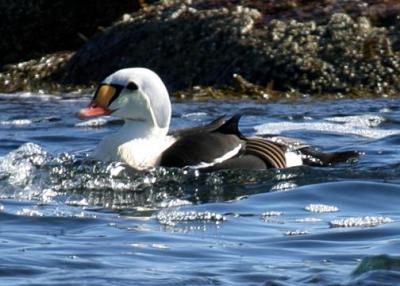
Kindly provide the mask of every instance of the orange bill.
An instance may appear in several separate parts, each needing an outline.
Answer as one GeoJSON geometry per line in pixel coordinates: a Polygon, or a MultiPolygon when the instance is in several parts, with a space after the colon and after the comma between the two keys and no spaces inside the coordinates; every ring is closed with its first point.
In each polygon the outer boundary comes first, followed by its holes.
{"type": "Polygon", "coordinates": [[[95,96],[94,101],[98,107],[99,106],[106,108],[109,104],[116,92],[116,88],[112,86],[107,84],[102,84],[98,89],[95,96]]]}
{"type": "Polygon", "coordinates": [[[108,105],[116,92],[116,88],[112,86],[106,84],[102,84],[97,90],[94,98],[87,108],[85,108],[79,111],[78,115],[81,119],[98,116],[108,115],[112,113],[113,111],[109,109],[108,110],[108,105]]]}
{"type": "Polygon", "coordinates": [[[92,102],[88,107],[80,110],[78,114],[78,116],[82,119],[93,117],[97,116],[110,115],[113,111],[107,108],[106,108],[99,106],[96,105],[92,102]]]}

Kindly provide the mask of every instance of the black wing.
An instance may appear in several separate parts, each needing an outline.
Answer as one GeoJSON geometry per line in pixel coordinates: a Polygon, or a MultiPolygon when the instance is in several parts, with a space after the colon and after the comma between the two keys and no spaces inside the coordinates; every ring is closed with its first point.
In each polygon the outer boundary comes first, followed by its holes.
{"type": "Polygon", "coordinates": [[[238,126],[241,115],[238,114],[226,121],[224,117],[220,117],[209,124],[203,126],[187,129],[179,132],[180,138],[162,154],[160,165],[168,167],[175,167],[196,166],[202,168],[207,171],[213,171],[221,169],[253,169],[282,168],[286,167],[284,148],[277,143],[261,138],[247,138],[240,133],[238,126]]]}
{"type": "Polygon", "coordinates": [[[212,132],[216,130],[220,127],[226,122],[225,118],[225,115],[221,116],[209,123],[208,124],[194,127],[171,130],[167,134],[176,138],[180,138],[186,136],[202,133],[212,132]]]}
{"type": "Polygon", "coordinates": [[[218,159],[224,158],[227,154],[231,155],[225,159],[228,159],[239,154],[244,146],[244,142],[239,137],[235,135],[212,132],[211,133],[203,132],[198,134],[188,135],[179,139],[166,150],[163,152],[160,163],[161,166],[170,167],[200,166],[203,162],[204,167],[213,165],[219,162],[218,159]]]}
{"type": "Polygon", "coordinates": [[[161,166],[172,167],[199,166],[201,164],[203,166],[211,166],[215,164],[220,163],[222,159],[229,159],[242,153],[245,144],[238,129],[238,123],[241,116],[237,114],[227,121],[225,120],[225,116],[221,116],[207,125],[175,131],[173,136],[178,138],[176,142],[163,152],[160,163],[161,166]]]}

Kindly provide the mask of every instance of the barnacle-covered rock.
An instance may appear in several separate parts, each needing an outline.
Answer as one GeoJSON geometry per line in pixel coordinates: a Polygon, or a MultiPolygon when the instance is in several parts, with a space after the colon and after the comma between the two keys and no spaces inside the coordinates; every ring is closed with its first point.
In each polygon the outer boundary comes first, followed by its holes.
{"type": "Polygon", "coordinates": [[[49,79],[50,75],[55,71],[60,69],[71,57],[72,53],[68,52],[61,52],[59,53],[49,54],[39,58],[15,64],[10,64],[3,67],[3,71],[0,75],[0,90],[3,92],[13,92],[21,90],[36,90],[45,89],[49,91],[56,91],[64,88],[57,83],[49,79]]]}
{"type": "Polygon", "coordinates": [[[82,83],[101,80],[111,72],[124,67],[135,66],[145,66],[154,70],[162,77],[172,91],[196,85],[204,85],[225,84],[231,81],[234,72],[247,74],[257,67],[261,72],[264,67],[261,63],[254,66],[257,59],[257,48],[249,42],[255,22],[262,16],[257,10],[236,6],[231,9],[224,8],[199,10],[181,1],[170,1],[175,3],[161,8],[154,8],[126,17],[116,25],[108,29],[101,35],[91,41],[75,54],[61,75],[66,83],[82,83]]]}
{"type": "MultiPolygon", "coordinates": [[[[194,97],[201,98],[211,97],[218,98],[228,95],[255,98],[274,98],[278,96],[288,96],[301,93],[314,94],[338,93],[356,96],[399,94],[400,88],[400,4],[393,0],[358,0],[354,1],[336,0],[317,1],[301,0],[264,1],[230,0],[215,1],[211,0],[165,0],[146,6],[137,12],[122,15],[118,21],[91,39],[70,57],[37,81],[47,83],[51,81],[62,85],[91,85],[118,69],[135,66],[144,66],[156,71],[175,95],[186,97],[192,92],[194,97]]],[[[35,78],[31,68],[21,69],[15,65],[7,67],[6,73],[18,76],[14,78],[18,82],[22,75],[30,81],[35,78]]],[[[3,73],[0,80],[6,78],[17,89],[32,88],[35,84],[17,84],[3,73]]]]}
{"type": "Polygon", "coordinates": [[[266,97],[273,82],[273,89],[282,90],[295,89],[310,93],[366,91],[382,93],[395,93],[398,89],[400,55],[391,42],[398,36],[392,32],[390,38],[387,27],[374,27],[367,17],[361,16],[355,19],[344,13],[333,13],[326,22],[320,24],[316,21],[281,20],[275,19],[266,22],[261,5],[248,4],[251,8],[238,5],[214,5],[206,1],[167,1],[143,11],[124,17],[120,22],[89,42],[73,57],[66,67],[62,80],[68,83],[83,83],[100,80],[112,71],[129,66],[146,66],[157,71],[173,91],[199,85],[219,87],[226,85],[233,86],[238,79],[231,75],[239,74],[252,83],[259,85],[255,90],[262,97],[266,97]]]}

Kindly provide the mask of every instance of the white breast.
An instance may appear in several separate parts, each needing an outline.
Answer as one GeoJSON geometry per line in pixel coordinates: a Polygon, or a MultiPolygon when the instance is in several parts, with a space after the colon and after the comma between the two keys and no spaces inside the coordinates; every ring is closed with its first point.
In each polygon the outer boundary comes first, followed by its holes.
{"type": "Polygon", "coordinates": [[[170,136],[149,136],[151,137],[130,140],[122,144],[115,144],[113,138],[106,138],[100,142],[93,155],[95,159],[103,161],[120,161],[126,163],[136,169],[142,170],[157,166],[159,162],[161,154],[165,150],[175,142],[174,138],[170,136]]]}

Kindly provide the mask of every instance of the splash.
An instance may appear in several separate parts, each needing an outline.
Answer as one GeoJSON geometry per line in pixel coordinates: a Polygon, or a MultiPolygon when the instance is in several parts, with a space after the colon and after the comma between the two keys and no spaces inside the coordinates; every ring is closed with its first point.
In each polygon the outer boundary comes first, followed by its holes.
{"type": "Polygon", "coordinates": [[[43,149],[40,146],[33,143],[27,143],[22,145],[17,149],[0,158],[0,184],[2,191],[0,195],[1,198],[32,199],[36,198],[42,194],[43,186],[43,178],[36,176],[37,172],[48,162],[51,160],[51,156],[43,149]]]}
{"type": "Polygon", "coordinates": [[[281,211],[268,211],[261,214],[261,219],[263,222],[270,223],[283,223],[277,219],[283,215],[283,212],[281,211]]]}
{"type": "Polygon", "coordinates": [[[22,145],[17,149],[0,158],[0,198],[32,200],[45,204],[59,203],[74,207],[98,207],[112,209],[118,211],[126,209],[133,209],[138,212],[146,213],[150,210],[155,211],[159,209],[193,204],[191,201],[210,196],[208,192],[203,195],[200,190],[213,190],[213,196],[223,191],[222,187],[224,178],[217,174],[200,176],[198,171],[175,169],[156,168],[144,171],[137,171],[120,162],[106,163],[92,160],[85,155],[63,153],[56,156],[50,156],[41,146],[31,143],[27,143],[22,145]],[[188,199],[181,199],[185,194],[188,199]]]}

